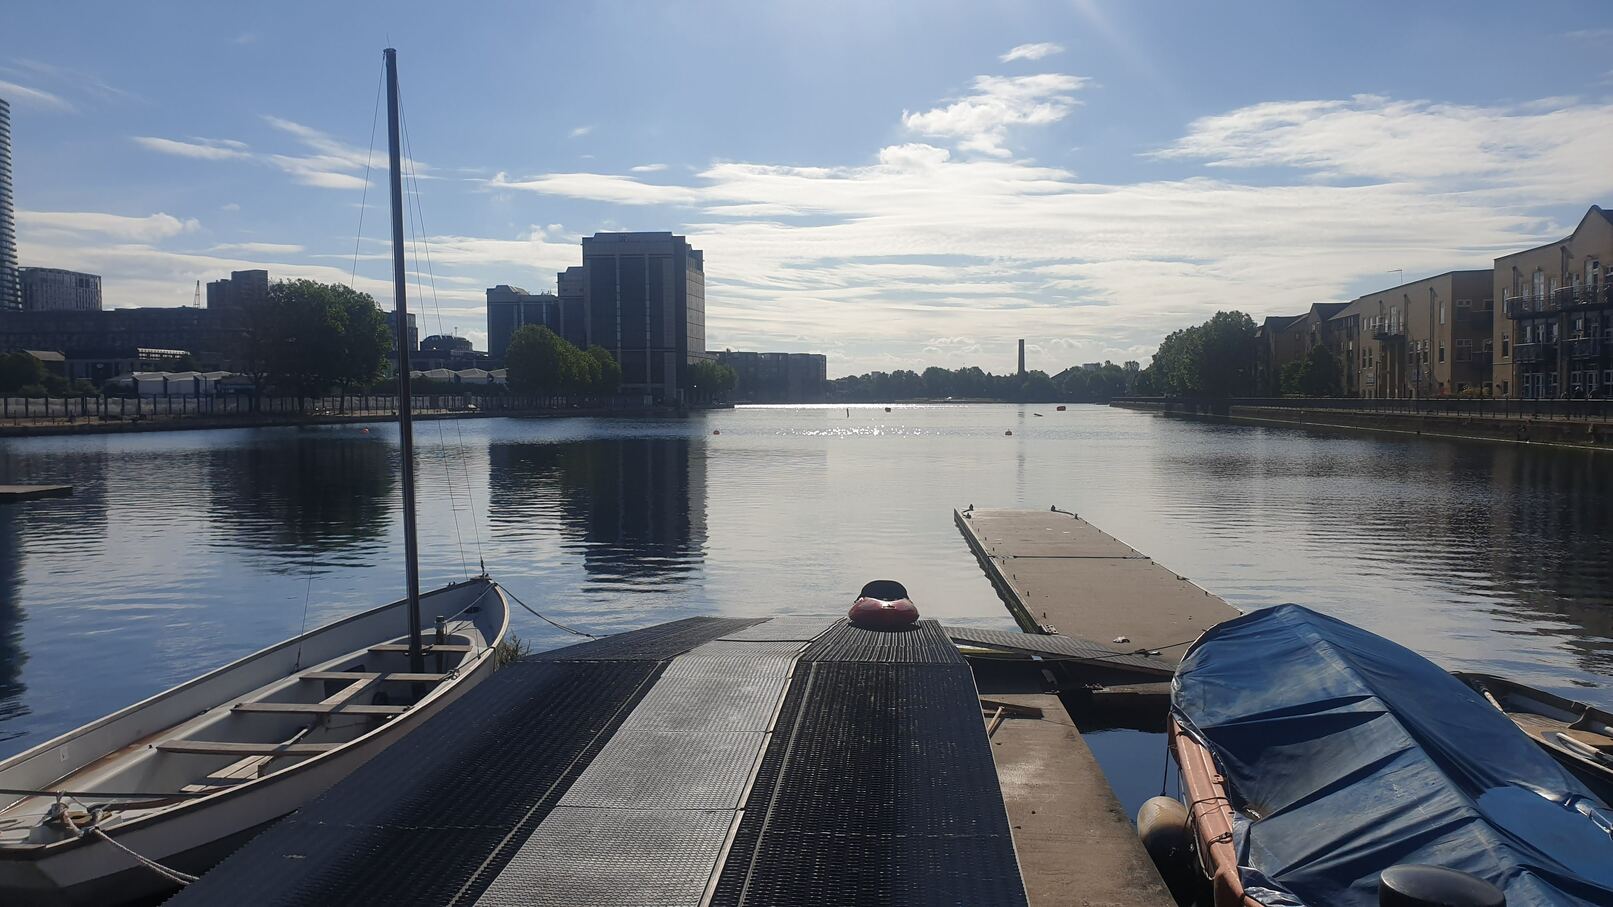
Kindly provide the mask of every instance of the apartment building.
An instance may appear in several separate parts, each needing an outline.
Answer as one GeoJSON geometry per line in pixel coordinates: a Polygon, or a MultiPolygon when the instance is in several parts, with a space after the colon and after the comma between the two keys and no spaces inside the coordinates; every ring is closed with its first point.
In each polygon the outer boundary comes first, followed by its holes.
{"type": "Polygon", "coordinates": [[[1338,313],[1355,321],[1358,339],[1354,363],[1360,396],[1374,398],[1417,398],[1490,391],[1492,327],[1495,307],[1490,269],[1450,271],[1363,295],[1338,313]]]}
{"type": "Polygon", "coordinates": [[[1613,392],[1613,213],[1592,205],[1570,237],[1495,259],[1492,296],[1502,301],[1505,317],[1497,319],[1493,329],[1493,362],[1497,395],[1527,399],[1604,397],[1613,392]]]}

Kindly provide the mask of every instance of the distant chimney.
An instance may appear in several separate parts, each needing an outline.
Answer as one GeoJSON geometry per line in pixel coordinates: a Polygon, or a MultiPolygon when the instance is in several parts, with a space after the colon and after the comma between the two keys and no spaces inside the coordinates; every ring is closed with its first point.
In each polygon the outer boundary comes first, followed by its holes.
{"type": "Polygon", "coordinates": [[[1018,339],[1018,376],[1023,379],[1026,374],[1025,351],[1025,339],[1018,339]]]}

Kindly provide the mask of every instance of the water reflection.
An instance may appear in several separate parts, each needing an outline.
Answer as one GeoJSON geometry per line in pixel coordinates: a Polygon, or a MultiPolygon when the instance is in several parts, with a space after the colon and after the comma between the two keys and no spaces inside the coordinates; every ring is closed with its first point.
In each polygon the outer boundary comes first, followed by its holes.
{"type": "Polygon", "coordinates": [[[215,448],[204,455],[209,494],[207,512],[218,543],[255,553],[270,569],[307,570],[313,557],[323,569],[364,561],[364,549],[374,547],[390,530],[397,467],[395,447],[378,436],[310,431],[272,435],[256,444],[215,448]],[[305,553],[307,558],[286,560],[285,553],[305,553]]]}
{"type": "Polygon", "coordinates": [[[24,618],[20,595],[22,571],[21,540],[19,521],[20,506],[0,504],[0,742],[19,736],[22,730],[8,730],[7,723],[28,714],[29,710],[23,698],[26,689],[20,678],[27,656],[22,646],[22,622],[24,618]]]}
{"type": "Polygon", "coordinates": [[[550,443],[493,443],[489,448],[489,522],[498,530],[531,531],[534,525],[553,524],[570,540],[581,543],[583,566],[592,583],[631,588],[648,584],[657,588],[688,576],[698,568],[705,543],[706,464],[704,442],[683,438],[630,438],[550,443]]]}

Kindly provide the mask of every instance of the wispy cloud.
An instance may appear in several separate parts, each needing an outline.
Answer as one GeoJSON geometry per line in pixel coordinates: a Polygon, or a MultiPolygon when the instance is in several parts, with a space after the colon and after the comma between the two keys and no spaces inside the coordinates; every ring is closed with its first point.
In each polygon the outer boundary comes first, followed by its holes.
{"type": "Polygon", "coordinates": [[[1580,29],[1567,32],[1565,36],[1571,39],[1580,40],[1600,40],[1613,38],[1613,28],[1597,28],[1595,29],[1580,29]]]}
{"type": "Polygon", "coordinates": [[[1061,53],[1066,49],[1060,45],[1049,42],[1020,44],[1000,56],[1000,61],[1005,63],[1020,60],[1039,60],[1049,56],[1061,53]]]}
{"type": "Polygon", "coordinates": [[[195,218],[181,219],[161,212],[143,217],[128,216],[97,212],[53,212],[18,210],[17,215],[18,222],[32,231],[59,233],[94,234],[111,239],[138,242],[152,242],[196,231],[201,226],[195,218]]]}
{"type": "Polygon", "coordinates": [[[510,179],[504,172],[498,172],[487,184],[490,188],[522,190],[557,196],[604,201],[632,205],[654,205],[658,204],[691,205],[699,203],[704,197],[700,190],[686,187],[651,184],[620,175],[585,173],[558,173],[523,179],[510,179]]]}
{"type": "Polygon", "coordinates": [[[60,96],[47,91],[0,79],[0,97],[15,105],[64,112],[76,112],[76,107],[70,102],[60,96]]]}
{"type": "Polygon", "coordinates": [[[148,136],[134,136],[131,140],[143,148],[165,154],[189,158],[211,160],[238,159],[251,157],[244,143],[232,140],[196,138],[189,140],[179,140],[148,136]]]}
{"type": "Polygon", "coordinates": [[[570,130],[569,136],[572,138],[579,138],[590,134],[595,128],[594,124],[589,124],[576,127],[570,130]]]}
{"type": "Polygon", "coordinates": [[[1043,125],[1063,120],[1078,103],[1072,95],[1090,80],[1079,76],[1050,73],[1015,77],[979,76],[974,80],[974,92],[946,106],[920,112],[903,112],[902,123],[911,131],[926,135],[957,139],[959,150],[977,152],[997,157],[1006,157],[1011,154],[1006,145],[1008,127],[1024,125],[1043,125]]]}
{"type": "Polygon", "coordinates": [[[634,166],[629,169],[633,172],[644,173],[660,172],[667,169],[667,165],[663,163],[651,163],[634,166]]]}
{"type": "Polygon", "coordinates": [[[246,45],[254,43],[259,39],[257,33],[244,32],[232,39],[232,43],[238,45],[246,45]]]}
{"type": "Polygon", "coordinates": [[[286,255],[300,253],[305,251],[305,247],[299,244],[264,242],[240,242],[218,244],[212,247],[210,251],[219,252],[236,252],[260,254],[286,255]]]}
{"type": "Polygon", "coordinates": [[[126,88],[112,84],[85,68],[60,65],[24,58],[18,58],[2,69],[14,74],[27,73],[31,81],[43,80],[50,83],[64,93],[83,98],[88,98],[105,104],[126,103],[150,103],[146,98],[126,88]]]}

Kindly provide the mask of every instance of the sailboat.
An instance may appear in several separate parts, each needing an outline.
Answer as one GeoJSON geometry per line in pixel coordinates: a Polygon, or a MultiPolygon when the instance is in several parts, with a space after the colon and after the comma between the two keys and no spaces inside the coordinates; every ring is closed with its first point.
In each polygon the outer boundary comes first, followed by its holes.
{"type": "MultiPolygon", "coordinates": [[[[460,697],[491,673],[508,624],[508,601],[502,589],[486,574],[422,594],[419,588],[408,345],[397,343],[397,362],[407,593],[402,600],[351,616],[266,648],[0,762],[0,904],[107,904],[157,896],[187,883],[264,826],[317,796],[460,697]],[[429,640],[421,632],[427,614],[435,624],[429,640]]],[[[396,52],[385,50],[390,157],[391,222],[397,325],[407,325],[396,52]]]]}

